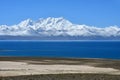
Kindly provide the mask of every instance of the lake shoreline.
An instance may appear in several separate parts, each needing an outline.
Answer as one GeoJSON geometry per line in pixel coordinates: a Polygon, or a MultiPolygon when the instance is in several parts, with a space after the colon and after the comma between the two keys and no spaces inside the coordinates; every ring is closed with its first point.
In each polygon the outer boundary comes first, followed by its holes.
{"type": "Polygon", "coordinates": [[[3,80],[9,80],[9,78],[13,80],[31,80],[29,79],[36,80],[40,80],[38,79],[44,80],[48,80],[49,77],[49,80],[55,79],[60,80],[73,80],[74,77],[74,80],[79,80],[77,79],[86,80],[90,80],[88,79],[97,80],[103,79],[108,80],[118,80],[116,79],[120,78],[120,60],[105,59],[87,58],[59,58],[53,57],[55,58],[47,57],[16,57],[8,56],[10,57],[1,56],[0,59],[0,79],[3,80]]]}

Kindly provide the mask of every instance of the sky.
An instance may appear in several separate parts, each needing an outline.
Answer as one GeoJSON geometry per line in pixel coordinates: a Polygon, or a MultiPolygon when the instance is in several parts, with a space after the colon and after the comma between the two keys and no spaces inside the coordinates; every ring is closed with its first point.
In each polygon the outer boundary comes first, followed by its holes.
{"type": "Polygon", "coordinates": [[[120,26],[120,0],[0,0],[0,25],[7,24],[5,25],[10,25],[17,24],[23,20],[30,18],[30,19],[37,20],[40,18],[55,17],[63,17],[68,20],[75,24],[85,24],[89,26],[105,27],[117,25],[118,26],[120,26]]]}

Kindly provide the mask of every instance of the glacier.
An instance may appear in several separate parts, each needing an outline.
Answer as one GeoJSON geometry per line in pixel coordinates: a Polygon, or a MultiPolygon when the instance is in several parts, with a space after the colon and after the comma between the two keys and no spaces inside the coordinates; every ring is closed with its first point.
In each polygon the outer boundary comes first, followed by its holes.
{"type": "Polygon", "coordinates": [[[0,40],[3,39],[1,40],[5,39],[3,40],[10,39],[26,39],[30,40],[35,39],[49,39],[53,40],[55,39],[62,40],[60,39],[65,40],[63,39],[72,40],[70,39],[75,40],[79,40],[83,39],[88,40],[97,40],[95,39],[102,40],[106,39],[115,40],[120,40],[120,28],[117,26],[101,27],[103,28],[93,26],[89,26],[85,25],[74,24],[67,20],[62,17],[57,18],[49,17],[47,18],[41,18],[39,19],[40,20],[34,21],[30,19],[25,20],[21,22],[18,24],[10,26],[5,25],[1,25],[0,28],[0,40]]]}

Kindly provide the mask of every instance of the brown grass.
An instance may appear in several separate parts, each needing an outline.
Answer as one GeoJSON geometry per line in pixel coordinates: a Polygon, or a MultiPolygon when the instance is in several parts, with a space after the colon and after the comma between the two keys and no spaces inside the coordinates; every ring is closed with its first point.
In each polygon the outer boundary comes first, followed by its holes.
{"type": "Polygon", "coordinates": [[[7,77],[0,77],[0,80],[120,80],[120,76],[118,75],[114,75],[100,74],[47,74],[45,75],[36,75],[22,76],[7,77]]]}

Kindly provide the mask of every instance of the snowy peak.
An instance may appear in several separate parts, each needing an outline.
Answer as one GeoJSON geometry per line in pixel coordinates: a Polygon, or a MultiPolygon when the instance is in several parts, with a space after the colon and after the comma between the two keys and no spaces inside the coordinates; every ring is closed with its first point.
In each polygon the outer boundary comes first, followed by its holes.
{"type": "Polygon", "coordinates": [[[50,25],[61,26],[65,26],[68,25],[66,26],[70,25],[68,26],[72,25],[72,23],[62,17],[58,18],[55,18],[49,17],[45,19],[42,18],[37,21],[38,24],[43,25],[50,25]]]}
{"type": "Polygon", "coordinates": [[[18,26],[23,27],[32,26],[34,22],[30,19],[26,19],[28,20],[25,20],[19,23],[18,26]]]}
{"type": "Polygon", "coordinates": [[[39,20],[35,21],[34,21],[30,19],[25,20],[16,25],[11,26],[3,25],[0,26],[0,35],[3,36],[7,36],[5,35],[10,36],[38,36],[36,37],[43,36],[47,36],[51,37],[56,36],[64,36],[69,37],[67,36],[76,37],[94,37],[98,36],[103,37],[120,37],[120,28],[117,26],[113,26],[102,28],[95,27],[93,26],[81,25],[73,24],[69,21],[65,19],[62,17],[57,18],[49,17],[47,18],[40,18],[39,20]]]}

